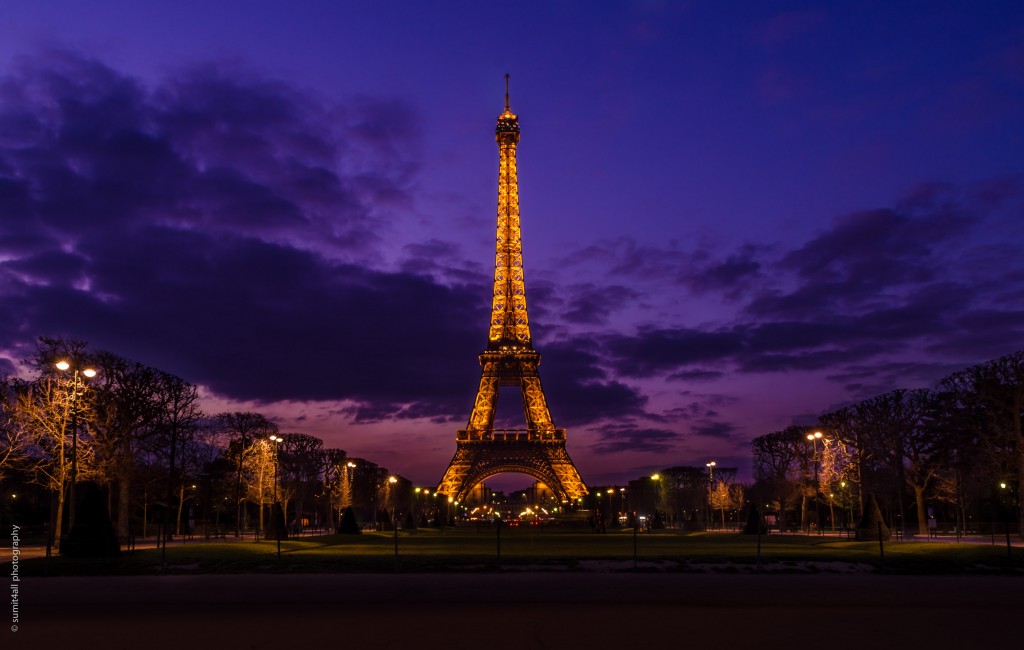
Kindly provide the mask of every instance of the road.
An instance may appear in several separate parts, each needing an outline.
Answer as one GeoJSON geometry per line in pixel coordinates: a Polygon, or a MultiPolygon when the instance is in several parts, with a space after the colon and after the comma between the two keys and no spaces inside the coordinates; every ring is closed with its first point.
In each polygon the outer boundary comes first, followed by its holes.
{"type": "Polygon", "coordinates": [[[186,648],[278,649],[299,644],[347,648],[478,648],[489,650],[540,648],[636,648],[660,645],[706,649],[809,647],[842,649],[1015,647],[1019,640],[1019,615],[1024,602],[1024,578],[991,576],[897,576],[865,574],[713,574],[531,572],[525,573],[438,574],[224,575],[63,578],[22,578],[18,632],[0,629],[0,647],[137,649],[186,648]]]}

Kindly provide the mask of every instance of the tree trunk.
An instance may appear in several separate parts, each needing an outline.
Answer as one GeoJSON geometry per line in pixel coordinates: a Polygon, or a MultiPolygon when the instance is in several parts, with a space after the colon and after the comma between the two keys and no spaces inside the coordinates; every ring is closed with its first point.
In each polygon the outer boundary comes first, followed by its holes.
{"type": "Polygon", "coordinates": [[[118,482],[118,536],[125,538],[129,535],[130,499],[130,470],[124,470],[118,482]]]}
{"type": "Polygon", "coordinates": [[[922,536],[927,537],[929,533],[928,527],[927,514],[925,506],[924,494],[925,488],[922,486],[914,485],[913,488],[915,496],[918,524],[918,534],[922,536]]]}
{"type": "Polygon", "coordinates": [[[176,530],[175,534],[179,536],[182,534],[181,527],[181,522],[184,498],[184,483],[180,483],[176,522],[176,530]]]}
{"type": "Polygon", "coordinates": [[[122,456],[120,460],[120,470],[118,480],[118,522],[117,531],[119,537],[127,538],[129,534],[130,512],[130,488],[133,465],[132,466],[131,439],[126,434],[122,447],[122,456]]]}
{"type": "Polygon", "coordinates": [[[60,542],[62,530],[62,520],[65,500],[63,490],[55,491],[57,505],[56,506],[56,517],[53,526],[53,547],[55,551],[59,551],[60,547],[60,542]]]}
{"type": "Polygon", "coordinates": [[[900,519],[900,532],[905,538],[906,534],[907,526],[905,507],[904,488],[907,483],[903,457],[899,455],[897,490],[896,494],[900,519]]]}

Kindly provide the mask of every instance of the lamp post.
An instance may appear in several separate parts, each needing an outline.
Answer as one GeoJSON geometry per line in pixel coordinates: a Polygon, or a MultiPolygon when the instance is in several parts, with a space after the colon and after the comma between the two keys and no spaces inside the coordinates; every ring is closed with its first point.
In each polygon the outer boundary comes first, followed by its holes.
{"type": "MultiPolygon", "coordinates": [[[[420,508],[420,494],[424,491],[421,487],[416,487],[414,491],[416,496],[414,498],[412,508],[412,519],[415,525],[418,525],[418,520],[417,515],[420,508]]],[[[426,490],[427,494],[429,494],[429,490],[426,490]]]]}
{"type": "MultiPolygon", "coordinates": [[[[619,488],[620,494],[620,512],[627,513],[625,502],[625,498],[624,496],[625,490],[624,486],[623,488],[619,488]]],[[[628,515],[627,518],[628,520],[628,515]]]]}
{"type": "Polygon", "coordinates": [[[397,512],[397,494],[395,489],[398,478],[392,475],[388,477],[389,487],[389,491],[391,492],[392,510],[392,524],[394,532],[394,554],[397,559],[398,555],[398,535],[397,512]]]}
{"type": "MultiPolygon", "coordinates": [[[[282,440],[278,435],[272,434],[269,439],[274,443],[275,452],[274,457],[275,462],[274,485],[274,503],[280,511],[281,507],[278,495],[279,491],[279,445],[282,440]]],[[[282,533],[281,528],[284,523],[285,517],[282,509],[281,521],[276,520],[276,511],[271,515],[275,517],[274,523],[278,558],[280,560],[281,548],[281,537],[282,533]]]]}
{"type": "Polygon", "coordinates": [[[711,460],[705,464],[708,469],[709,482],[708,491],[708,513],[707,515],[708,529],[710,529],[713,521],[713,506],[711,501],[712,493],[714,487],[713,470],[717,463],[713,460],[711,460]]]}
{"type": "Polygon", "coordinates": [[[72,438],[71,469],[69,492],[69,530],[74,527],[76,508],[76,497],[75,492],[77,480],[77,458],[78,396],[79,375],[83,375],[82,385],[84,394],[85,380],[95,377],[97,373],[93,368],[89,367],[79,370],[64,359],[55,364],[56,368],[61,371],[73,370],[73,389],[71,398],[72,438]]]}
{"type": "Polygon", "coordinates": [[[823,436],[822,432],[816,431],[816,432],[807,434],[805,438],[812,443],[813,452],[813,456],[812,460],[814,468],[814,490],[815,512],[819,531],[820,533],[820,519],[818,494],[819,488],[818,463],[817,443],[823,436]]]}
{"type": "Polygon", "coordinates": [[[660,493],[661,487],[660,478],[661,480],[660,474],[656,473],[651,475],[651,480],[655,482],[655,492],[654,511],[649,520],[649,527],[653,528],[653,520],[656,518],[658,510],[658,503],[660,500],[660,493]]]}
{"type": "Polygon", "coordinates": [[[606,491],[607,496],[608,510],[608,517],[609,523],[612,523],[611,504],[611,496],[614,492],[614,489],[610,488],[606,491]]]}

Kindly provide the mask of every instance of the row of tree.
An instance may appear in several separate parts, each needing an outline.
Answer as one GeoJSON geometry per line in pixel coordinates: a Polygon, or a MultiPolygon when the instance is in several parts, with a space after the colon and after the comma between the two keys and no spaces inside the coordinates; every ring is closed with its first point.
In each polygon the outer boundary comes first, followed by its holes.
{"type": "Polygon", "coordinates": [[[801,525],[818,518],[818,504],[827,504],[833,524],[836,508],[859,517],[872,500],[882,504],[893,514],[889,522],[905,530],[916,524],[917,534],[927,535],[940,510],[951,513],[958,530],[965,530],[979,520],[1024,528],[1024,435],[1021,427],[1024,404],[1024,350],[962,370],[943,379],[935,389],[895,390],[822,415],[816,426],[792,426],[752,440],[756,501],[773,501],[783,515],[799,504],[801,525]]]}
{"type": "Polygon", "coordinates": [[[265,513],[272,503],[280,501],[294,526],[334,527],[342,510],[353,505],[365,519],[383,516],[388,496],[404,495],[408,482],[399,477],[397,485],[389,485],[387,469],[366,460],[348,457],[344,450],[325,447],[321,439],[301,433],[283,433],[263,414],[248,412],[203,413],[196,386],[174,375],[107,352],[92,352],[81,342],[41,337],[28,364],[34,373],[32,379],[0,378],[0,481],[10,488],[34,486],[49,497],[48,513],[50,534],[58,546],[70,516],[73,485],[92,481],[106,487],[108,509],[120,537],[149,533],[153,525],[161,526],[168,536],[202,527],[204,533],[266,529],[265,513]]]}

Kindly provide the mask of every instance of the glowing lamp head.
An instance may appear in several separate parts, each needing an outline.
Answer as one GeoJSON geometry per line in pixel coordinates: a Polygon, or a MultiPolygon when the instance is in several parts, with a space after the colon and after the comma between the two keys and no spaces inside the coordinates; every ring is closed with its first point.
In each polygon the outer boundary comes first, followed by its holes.
{"type": "Polygon", "coordinates": [[[55,365],[59,370],[64,371],[68,370],[70,368],[70,364],[64,360],[60,360],[55,365]]]}
{"type": "Polygon", "coordinates": [[[651,477],[652,480],[660,480],[660,475],[658,474],[653,474],[651,477]]]}
{"type": "Polygon", "coordinates": [[[97,372],[97,371],[91,368],[87,368],[82,371],[83,375],[88,378],[92,378],[96,376],[97,372]]]}
{"type": "Polygon", "coordinates": [[[397,483],[397,479],[398,480],[395,476],[389,476],[388,481],[388,482],[392,484],[397,483]]]}

